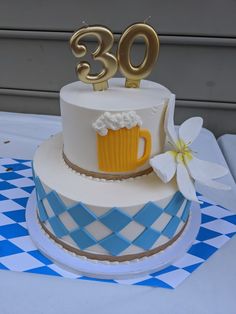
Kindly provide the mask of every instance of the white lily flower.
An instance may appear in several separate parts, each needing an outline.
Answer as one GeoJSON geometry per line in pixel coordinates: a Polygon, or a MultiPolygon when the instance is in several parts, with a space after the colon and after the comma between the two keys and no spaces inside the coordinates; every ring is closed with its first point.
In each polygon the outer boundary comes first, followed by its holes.
{"type": "Polygon", "coordinates": [[[187,120],[180,126],[178,133],[176,131],[174,125],[174,113],[175,95],[172,95],[169,101],[164,124],[166,134],[168,139],[168,142],[171,146],[173,148],[165,152],[150,159],[150,163],[154,171],[163,182],[168,183],[176,174],[176,179],[179,190],[187,200],[199,202],[197,198],[194,184],[194,180],[210,187],[226,190],[230,189],[230,187],[213,180],[225,176],[229,171],[224,167],[215,163],[201,160],[195,157],[193,152],[190,147],[190,146],[200,133],[203,123],[203,119],[199,117],[194,117],[187,120]]]}

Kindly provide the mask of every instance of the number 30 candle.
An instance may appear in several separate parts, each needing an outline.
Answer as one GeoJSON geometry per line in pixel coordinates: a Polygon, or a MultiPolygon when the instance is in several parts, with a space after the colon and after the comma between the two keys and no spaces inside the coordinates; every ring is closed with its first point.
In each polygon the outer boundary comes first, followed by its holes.
{"type": "Polygon", "coordinates": [[[124,32],[119,40],[116,58],[110,51],[113,45],[114,37],[112,33],[108,28],[100,26],[95,26],[85,27],[80,29],[72,35],[70,42],[71,48],[74,55],[79,58],[84,57],[87,53],[87,49],[85,45],[80,42],[81,39],[89,35],[95,36],[98,41],[98,47],[92,54],[93,60],[102,62],[103,68],[101,72],[97,74],[90,74],[91,67],[89,63],[85,61],[81,61],[76,68],[78,78],[85,83],[92,83],[95,91],[104,90],[108,88],[107,80],[116,74],[119,65],[120,72],[126,77],[126,82],[125,86],[128,87],[136,88],[140,86],[140,81],[151,73],[153,66],[157,59],[159,51],[159,39],[154,29],[150,25],[143,23],[137,23],[128,27],[124,32]],[[135,39],[141,37],[145,40],[146,48],[145,55],[143,60],[140,64],[136,66],[132,64],[130,55],[131,49],[135,39]]]}

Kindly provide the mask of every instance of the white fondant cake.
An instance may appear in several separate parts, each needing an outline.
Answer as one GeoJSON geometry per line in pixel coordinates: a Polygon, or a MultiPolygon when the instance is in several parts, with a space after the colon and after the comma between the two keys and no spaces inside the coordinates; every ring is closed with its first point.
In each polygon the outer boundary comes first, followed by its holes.
{"type": "MultiPolygon", "coordinates": [[[[171,94],[169,90],[159,84],[145,80],[141,82],[141,88],[136,89],[124,88],[125,79],[118,78],[114,78],[109,81],[109,89],[101,92],[93,92],[90,85],[79,82],[75,82],[65,86],[61,90],[60,94],[61,112],[63,124],[63,131],[64,153],[68,160],[74,165],[91,172],[105,172],[98,168],[97,155],[96,132],[92,126],[105,112],[113,113],[119,113],[133,111],[139,116],[142,123],[142,129],[148,128],[151,135],[151,152],[150,157],[158,153],[162,152],[165,138],[164,129],[164,119],[166,107],[171,94]]],[[[136,172],[150,167],[148,159],[142,166],[136,168],[131,172],[136,172]]],[[[141,139],[138,148],[140,157],[143,154],[144,146],[141,139]]],[[[123,171],[129,173],[132,171],[123,171]]]]}
{"type": "Polygon", "coordinates": [[[164,120],[166,108],[171,94],[164,86],[148,81],[142,81],[141,89],[130,89],[122,87],[124,83],[124,79],[112,79],[109,83],[110,89],[100,92],[93,92],[89,86],[79,82],[72,83],[62,88],[60,95],[63,126],[63,134],[59,134],[51,138],[40,146],[36,152],[33,163],[34,174],[38,206],[38,217],[41,225],[51,238],[68,250],[80,255],[99,260],[122,261],[130,260],[154,254],[164,249],[176,240],[182,232],[188,220],[190,202],[186,200],[178,190],[174,178],[169,184],[164,184],[150,169],[149,160],[153,155],[162,152],[165,139],[164,128],[164,120]]]}

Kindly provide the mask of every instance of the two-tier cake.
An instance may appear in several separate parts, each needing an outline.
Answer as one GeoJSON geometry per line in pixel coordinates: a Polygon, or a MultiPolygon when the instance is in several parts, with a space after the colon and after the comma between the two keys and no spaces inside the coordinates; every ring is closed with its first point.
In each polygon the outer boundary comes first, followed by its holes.
{"type": "Polygon", "coordinates": [[[93,92],[90,86],[81,82],[75,82],[63,87],[60,93],[61,112],[63,124],[63,132],[52,137],[41,145],[36,152],[33,162],[34,175],[37,197],[37,210],[39,222],[49,237],[68,251],[72,252],[79,256],[85,256],[90,259],[119,262],[136,259],[155,254],[166,248],[179,238],[188,221],[190,202],[178,190],[175,179],[166,184],[161,181],[152,170],[149,161],[152,157],[163,152],[166,136],[164,129],[164,121],[169,100],[174,97],[169,90],[159,84],[149,81],[141,81],[141,88],[124,88],[124,79],[120,78],[109,79],[109,89],[101,92],[93,92]]]}
{"type": "Polygon", "coordinates": [[[60,92],[60,101],[63,126],[62,133],[52,137],[41,145],[36,152],[33,162],[33,168],[37,199],[37,222],[52,242],[73,255],[94,261],[125,262],[154,256],[177,242],[185,228],[192,220],[189,216],[191,200],[198,202],[194,185],[195,180],[216,188],[228,188],[221,183],[214,180],[226,174],[227,170],[221,166],[200,160],[195,155],[190,146],[200,132],[203,120],[199,117],[189,119],[181,125],[177,134],[173,123],[175,96],[163,86],[143,79],[149,75],[158,56],[159,46],[158,36],[153,28],[145,23],[137,23],[128,27],[120,37],[116,56],[110,52],[114,41],[114,36],[110,30],[102,26],[85,26],[73,34],[70,41],[73,54],[78,58],[84,58],[88,52],[87,46],[81,41],[89,34],[98,40],[98,46],[92,54],[93,60],[102,64],[102,72],[94,74],[89,63],[83,59],[75,68],[80,80],[63,87],[60,92]],[[142,37],[147,45],[143,61],[138,66],[131,63],[131,48],[136,37],[142,37]],[[126,78],[112,78],[118,69],[126,78]],[[94,92],[89,85],[93,84],[94,92]]]}

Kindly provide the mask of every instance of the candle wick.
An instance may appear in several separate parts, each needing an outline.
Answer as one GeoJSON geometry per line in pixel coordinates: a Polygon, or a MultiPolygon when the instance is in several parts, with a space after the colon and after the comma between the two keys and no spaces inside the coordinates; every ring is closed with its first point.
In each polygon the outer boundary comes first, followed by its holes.
{"type": "Polygon", "coordinates": [[[82,24],[86,27],[88,27],[90,25],[84,20],[83,19],[82,24]]]}
{"type": "Polygon", "coordinates": [[[151,16],[149,16],[144,20],[144,24],[146,24],[151,18],[151,16]]]}

